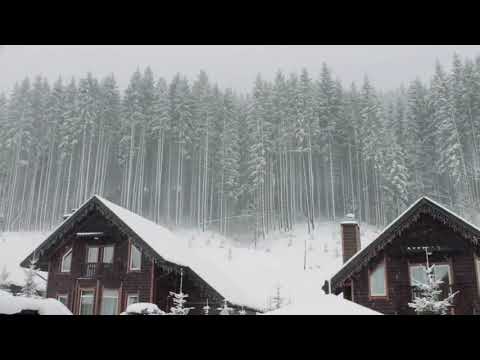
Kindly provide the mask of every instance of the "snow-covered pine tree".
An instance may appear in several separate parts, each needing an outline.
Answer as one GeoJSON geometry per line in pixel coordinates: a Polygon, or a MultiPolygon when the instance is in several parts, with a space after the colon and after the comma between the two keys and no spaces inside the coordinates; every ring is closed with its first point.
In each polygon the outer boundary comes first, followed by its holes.
{"type": "Polygon", "coordinates": [[[208,303],[208,297],[206,300],[206,304],[202,309],[204,313],[204,315],[209,315],[209,312],[211,308],[208,303]]]}
{"type": "Polygon", "coordinates": [[[466,171],[464,152],[461,141],[459,129],[459,123],[457,119],[447,76],[444,71],[441,65],[437,63],[434,77],[431,86],[431,97],[433,112],[432,116],[436,126],[436,132],[438,160],[437,164],[439,171],[443,176],[444,181],[443,186],[449,190],[448,192],[459,210],[463,213],[463,203],[469,198],[469,192],[466,171]]]}
{"type": "Polygon", "coordinates": [[[458,294],[458,291],[449,295],[449,296],[441,300],[442,291],[440,287],[443,282],[444,281],[435,279],[434,271],[435,265],[433,264],[425,268],[427,276],[427,284],[419,283],[414,285],[420,290],[420,295],[414,298],[413,302],[409,303],[409,307],[413,308],[418,315],[444,315],[448,314],[448,310],[451,308],[454,297],[458,294]]]}
{"type": "Polygon", "coordinates": [[[173,298],[173,302],[174,306],[170,308],[170,315],[188,315],[189,311],[195,308],[193,307],[185,307],[185,304],[189,295],[185,293],[183,293],[183,269],[181,269],[180,274],[180,284],[179,291],[178,293],[170,291],[169,293],[172,298],[173,298]]]}
{"type": "Polygon", "coordinates": [[[10,274],[7,270],[6,266],[3,266],[2,270],[0,274],[0,289],[4,288],[8,286],[8,279],[10,274]]]}
{"type": "Polygon", "coordinates": [[[449,295],[444,299],[440,299],[443,292],[440,287],[443,282],[443,280],[435,278],[435,264],[430,265],[429,256],[432,254],[427,247],[424,247],[425,252],[426,262],[425,268],[426,278],[426,283],[418,282],[418,281],[413,285],[419,289],[420,295],[415,297],[412,303],[408,303],[409,307],[413,308],[418,315],[446,315],[449,309],[452,305],[453,298],[458,294],[458,291],[449,295]]]}
{"type": "Polygon", "coordinates": [[[38,260],[38,259],[34,257],[30,260],[29,267],[25,272],[26,275],[25,279],[25,283],[21,290],[20,294],[23,296],[28,297],[38,297],[38,287],[34,279],[36,275],[36,264],[38,260]]]}
{"type": "Polygon", "coordinates": [[[381,178],[382,169],[384,164],[385,138],[384,112],[378,96],[374,88],[367,77],[365,77],[361,95],[362,103],[361,108],[362,126],[360,134],[362,138],[363,172],[363,176],[365,181],[364,196],[366,206],[365,211],[367,221],[371,223],[381,225],[384,221],[382,205],[381,178]]]}
{"type": "Polygon", "coordinates": [[[238,310],[239,315],[246,315],[247,314],[243,306],[242,307],[239,311],[238,310]]]}
{"type": "Polygon", "coordinates": [[[265,125],[265,110],[264,106],[265,98],[265,85],[259,74],[256,79],[252,102],[248,110],[247,121],[246,125],[249,133],[248,156],[248,164],[249,206],[252,211],[252,215],[255,216],[255,226],[254,241],[255,247],[259,238],[265,239],[266,234],[265,213],[265,204],[264,200],[265,188],[266,160],[265,139],[264,135],[265,125]]]}
{"type": "Polygon", "coordinates": [[[76,161],[79,150],[79,140],[82,132],[79,119],[78,98],[78,92],[75,80],[73,78],[66,87],[64,97],[65,104],[64,105],[65,110],[63,116],[63,121],[59,131],[59,144],[58,149],[60,159],[65,159],[65,163],[63,187],[62,212],[64,214],[68,212],[79,205],[75,202],[74,193],[74,185],[77,162],[76,161]]]}
{"type": "Polygon", "coordinates": [[[230,315],[230,314],[234,309],[228,306],[228,302],[227,299],[224,299],[223,306],[216,309],[219,311],[219,315],[230,315]]]}
{"type": "Polygon", "coordinates": [[[338,110],[335,83],[332,78],[330,69],[323,62],[320,79],[317,84],[317,114],[319,126],[318,132],[318,150],[321,156],[322,162],[322,169],[324,188],[325,209],[324,213],[328,214],[329,218],[335,222],[336,210],[335,175],[335,171],[337,167],[334,146],[337,141],[336,136],[336,128],[341,119],[338,118],[338,110]]]}
{"type": "Polygon", "coordinates": [[[153,155],[155,167],[153,194],[152,208],[152,218],[158,223],[163,215],[162,210],[164,211],[162,197],[162,190],[164,187],[165,181],[163,180],[165,176],[164,167],[165,152],[168,133],[170,122],[170,116],[168,96],[168,86],[166,81],[162,77],[157,81],[156,88],[156,95],[154,98],[154,113],[151,128],[153,138],[156,139],[156,154],[154,157],[153,155]]]}
{"type": "Polygon", "coordinates": [[[141,92],[142,84],[142,74],[138,68],[132,76],[129,84],[125,92],[122,103],[122,111],[120,137],[118,147],[119,164],[122,170],[121,204],[127,208],[131,208],[136,194],[132,194],[135,181],[135,166],[138,161],[138,153],[139,145],[142,134],[141,129],[144,124],[144,119],[142,111],[142,96],[141,92]]]}

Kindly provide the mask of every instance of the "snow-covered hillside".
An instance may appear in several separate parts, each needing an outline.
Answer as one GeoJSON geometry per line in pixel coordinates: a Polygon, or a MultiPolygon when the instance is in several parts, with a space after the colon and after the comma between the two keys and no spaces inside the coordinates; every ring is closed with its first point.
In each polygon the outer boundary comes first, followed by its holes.
{"type": "MultiPolygon", "coordinates": [[[[179,238],[188,243],[190,247],[231,248],[248,248],[256,252],[268,253],[283,263],[284,267],[290,270],[304,269],[304,256],[305,242],[307,247],[307,269],[319,271],[326,276],[335,271],[342,265],[341,246],[341,230],[340,223],[323,222],[316,225],[316,229],[309,235],[305,224],[298,224],[293,232],[271,232],[265,240],[259,240],[255,247],[253,241],[249,244],[244,242],[240,242],[231,237],[226,238],[218,233],[193,230],[181,230],[173,231],[179,238]]],[[[382,230],[367,224],[360,224],[361,238],[361,244],[362,248],[368,245],[382,230]]]]}
{"type": "MultiPolygon", "coordinates": [[[[261,305],[263,309],[268,309],[278,287],[285,305],[290,305],[310,303],[311,299],[323,295],[322,287],[325,280],[329,279],[342,266],[340,230],[340,223],[325,222],[318,225],[315,231],[309,235],[305,226],[297,226],[296,230],[290,233],[277,232],[272,234],[264,241],[259,241],[255,249],[253,242],[249,244],[241,243],[231,238],[225,238],[217,233],[207,232],[199,232],[195,230],[183,230],[174,232],[181,242],[186,242],[200,257],[213,259],[218,273],[224,272],[228,274],[228,279],[220,279],[212,273],[216,270],[202,264],[199,269],[208,269],[208,279],[218,281],[218,285],[237,298],[242,298],[245,303],[261,305]],[[305,243],[307,248],[306,269],[304,265],[305,253],[305,243]],[[236,284],[227,284],[229,279],[235,279],[236,284]],[[246,289],[250,290],[239,295],[242,289],[246,289]]],[[[372,226],[361,225],[361,243],[363,247],[371,243],[380,231],[372,226]]]]}

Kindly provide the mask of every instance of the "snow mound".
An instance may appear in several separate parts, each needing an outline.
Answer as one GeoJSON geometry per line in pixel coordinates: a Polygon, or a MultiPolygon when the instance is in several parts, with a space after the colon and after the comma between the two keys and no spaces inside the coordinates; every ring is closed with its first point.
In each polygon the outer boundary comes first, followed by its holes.
{"type": "Polygon", "coordinates": [[[166,313],[159,309],[157,305],[149,303],[136,303],[128,306],[125,312],[121,313],[121,315],[166,315],[164,314],[166,313]]]}
{"type": "Polygon", "coordinates": [[[0,290],[0,315],[8,315],[15,314],[21,312],[22,308],[14,301],[14,297],[9,293],[6,292],[2,290],[0,290]]]}
{"type": "Polygon", "coordinates": [[[61,303],[55,299],[49,298],[34,298],[18,296],[14,296],[1,290],[0,295],[0,314],[4,314],[8,315],[20,313],[23,310],[37,311],[39,315],[72,315],[72,313],[61,303]]]}
{"type": "Polygon", "coordinates": [[[283,307],[277,310],[271,311],[262,315],[382,315],[380,313],[347,300],[339,296],[331,295],[324,295],[305,301],[297,302],[283,307]]]}

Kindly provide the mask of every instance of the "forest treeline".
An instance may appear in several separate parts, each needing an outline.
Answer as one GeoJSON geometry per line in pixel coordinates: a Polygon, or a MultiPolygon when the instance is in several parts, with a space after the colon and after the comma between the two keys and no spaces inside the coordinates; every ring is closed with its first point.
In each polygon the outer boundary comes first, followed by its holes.
{"type": "Polygon", "coordinates": [[[120,92],[113,75],[99,79],[88,73],[84,78],[67,80],[59,79],[51,85],[45,78],[26,79],[16,85],[10,94],[0,96],[0,214],[4,230],[46,230],[58,225],[64,214],[79,206],[93,194],[100,194],[154,221],[171,227],[189,226],[229,233],[237,229],[252,231],[252,240],[262,239],[272,230],[290,231],[298,221],[313,229],[320,219],[338,220],[351,212],[362,221],[381,226],[387,224],[421,195],[428,195],[467,217],[478,209],[480,197],[479,167],[480,89],[480,59],[462,59],[454,54],[452,66],[447,70],[437,63],[432,79],[426,84],[418,79],[389,93],[380,93],[367,78],[359,85],[343,86],[327,65],[323,64],[318,78],[313,79],[305,69],[298,74],[277,73],[273,81],[265,81],[259,74],[249,94],[239,94],[229,89],[221,89],[209,80],[205,72],[190,80],[178,73],[170,82],[155,77],[150,68],[134,73],[125,91],[120,92]]]}

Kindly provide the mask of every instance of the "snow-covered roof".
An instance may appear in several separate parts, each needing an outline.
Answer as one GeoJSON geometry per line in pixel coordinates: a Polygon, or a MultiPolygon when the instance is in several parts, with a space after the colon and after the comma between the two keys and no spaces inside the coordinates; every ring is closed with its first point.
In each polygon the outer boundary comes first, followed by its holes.
{"type": "Polygon", "coordinates": [[[34,298],[19,296],[14,296],[4,291],[0,291],[0,314],[7,315],[16,314],[24,310],[38,311],[39,315],[72,315],[72,313],[61,303],[55,299],[49,298],[34,298]]]}
{"type": "Polygon", "coordinates": [[[107,200],[95,194],[95,197],[111,211],[134,232],[154,250],[159,255],[166,260],[182,266],[186,266],[189,264],[182,262],[182,256],[187,248],[185,244],[179,241],[168,229],[122,207],[107,200]]]}
{"type": "Polygon", "coordinates": [[[266,313],[263,315],[382,315],[382,314],[353,302],[345,299],[340,296],[330,295],[321,295],[323,296],[314,297],[306,301],[297,302],[266,313]]]}
{"type": "Polygon", "coordinates": [[[132,230],[164,259],[172,263],[189,268],[211,286],[232,304],[262,311],[268,307],[268,298],[274,295],[276,287],[280,285],[282,296],[291,299],[309,294],[324,293],[321,289],[323,279],[316,271],[305,271],[300,268],[295,271],[287,267],[281,260],[268,253],[245,248],[230,248],[189,247],[187,241],[174,235],[171,231],[159,225],[105,199],[97,196],[99,200],[113,212],[132,230]]]}
{"type": "Polygon", "coordinates": [[[378,244],[397,226],[407,217],[415,212],[417,208],[420,208],[422,204],[426,204],[435,207],[449,216],[457,220],[475,233],[474,237],[478,240],[477,236],[480,235],[480,228],[479,228],[462,217],[437,202],[426,196],[422,196],[398,216],[388,225],[384,229],[370,244],[359,251],[341,266],[331,280],[333,286],[337,282],[339,275],[346,272],[347,270],[352,268],[353,264],[357,262],[380,245],[378,244]]]}

